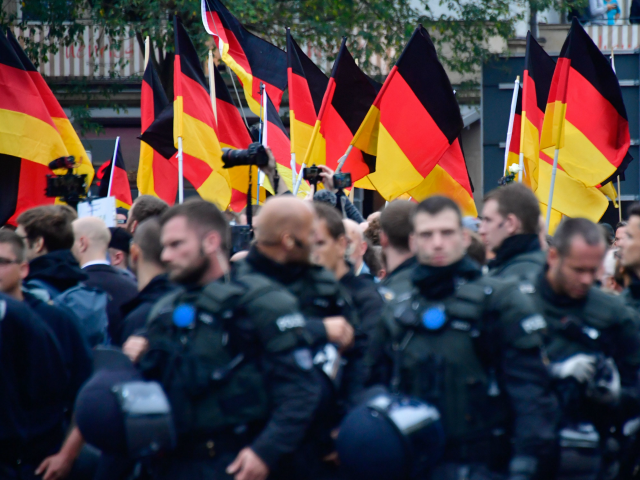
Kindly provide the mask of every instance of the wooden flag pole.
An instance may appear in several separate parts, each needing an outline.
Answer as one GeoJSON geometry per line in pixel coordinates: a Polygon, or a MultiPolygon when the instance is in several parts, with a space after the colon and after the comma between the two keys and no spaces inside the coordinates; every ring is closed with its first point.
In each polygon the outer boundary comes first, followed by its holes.
{"type": "Polygon", "coordinates": [[[112,158],[111,165],[111,169],[107,197],[111,196],[112,189],[112,185],[114,176],[115,167],[117,159],[117,155],[119,144],[120,137],[118,136],[116,139],[114,151],[112,158]]]}
{"type": "Polygon", "coordinates": [[[210,95],[212,107],[216,124],[217,124],[217,108],[216,97],[215,78],[213,57],[213,53],[212,49],[209,49],[208,61],[209,79],[210,95]]]}
{"type": "MultiPolygon", "coordinates": [[[[517,106],[517,102],[519,90],[519,81],[520,79],[518,75],[514,83],[514,88],[510,110],[510,114],[509,119],[507,136],[505,148],[504,162],[504,166],[503,171],[506,176],[507,170],[509,151],[513,131],[513,127],[515,115],[515,111],[517,106]]],[[[520,172],[517,180],[520,182],[522,181],[520,172]]]]}
{"type": "Polygon", "coordinates": [[[178,161],[179,187],[178,191],[179,197],[179,203],[182,204],[184,199],[184,192],[183,169],[183,140],[181,136],[178,139],[178,161]]]}
{"type": "Polygon", "coordinates": [[[342,168],[353,148],[353,145],[349,145],[349,146],[346,152],[339,160],[338,165],[335,171],[335,173],[340,173],[340,172],[342,168]]]}

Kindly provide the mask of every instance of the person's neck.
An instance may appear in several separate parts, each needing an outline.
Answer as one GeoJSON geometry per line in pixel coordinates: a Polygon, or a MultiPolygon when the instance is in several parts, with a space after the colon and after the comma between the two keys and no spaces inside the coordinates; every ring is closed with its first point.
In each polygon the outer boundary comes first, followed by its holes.
{"type": "Polygon", "coordinates": [[[79,262],[81,266],[91,262],[99,261],[106,262],[106,252],[92,252],[88,251],[82,254],[79,262]]]}
{"type": "Polygon", "coordinates": [[[154,278],[165,273],[164,267],[151,263],[142,263],[139,264],[136,272],[136,276],[138,284],[138,291],[142,291],[154,278]]]}
{"type": "Polygon", "coordinates": [[[562,290],[559,286],[555,278],[552,274],[550,269],[549,268],[545,274],[545,278],[551,289],[556,295],[564,295],[564,292],[562,290]]]}
{"type": "Polygon", "coordinates": [[[3,292],[12,298],[18,301],[22,301],[24,300],[24,296],[22,290],[22,286],[23,285],[19,284],[11,291],[3,292]]]}
{"type": "Polygon", "coordinates": [[[388,274],[392,272],[397,268],[403,263],[414,256],[410,251],[400,251],[392,247],[387,247],[384,251],[385,255],[387,272],[388,274]]]}
{"type": "Polygon", "coordinates": [[[345,275],[349,272],[349,266],[346,261],[342,260],[341,260],[336,267],[332,271],[337,280],[339,280],[345,275]]]}
{"type": "Polygon", "coordinates": [[[260,254],[274,262],[281,264],[287,264],[287,254],[279,246],[275,247],[267,246],[263,244],[257,243],[256,246],[257,249],[260,254]]]}
{"type": "Polygon", "coordinates": [[[201,278],[199,285],[203,287],[219,279],[228,274],[230,270],[228,261],[221,262],[218,258],[213,258],[210,263],[210,267],[201,278]]]}

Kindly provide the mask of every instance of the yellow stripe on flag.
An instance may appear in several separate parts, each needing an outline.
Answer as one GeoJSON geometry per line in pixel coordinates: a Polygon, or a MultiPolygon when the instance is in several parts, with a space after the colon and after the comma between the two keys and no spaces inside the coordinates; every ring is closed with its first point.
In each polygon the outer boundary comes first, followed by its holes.
{"type": "Polygon", "coordinates": [[[563,125],[566,114],[566,105],[560,101],[556,101],[547,104],[543,124],[543,129],[540,142],[540,149],[560,149],[564,147],[564,129],[563,125]]]}
{"type": "Polygon", "coordinates": [[[534,192],[536,191],[538,183],[539,144],[539,137],[540,133],[533,123],[528,119],[525,110],[522,114],[521,147],[523,154],[526,176],[529,185],[534,192]]]}
{"type": "Polygon", "coordinates": [[[47,166],[52,160],[64,156],[68,156],[68,152],[58,131],[51,125],[35,117],[22,113],[10,110],[0,109],[0,153],[6,154],[36,162],[47,166]]]}
{"type": "Polygon", "coordinates": [[[157,196],[155,192],[153,169],[154,152],[151,146],[150,146],[144,142],[140,142],[140,153],[137,178],[137,185],[140,195],[152,195],[157,196]]]}
{"type": "Polygon", "coordinates": [[[385,200],[390,201],[402,194],[418,186],[424,179],[421,174],[417,171],[408,158],[384,126],[380,122],[378,131],[376,171],[368,176],[370,182],[385,200]]]}
{"type": "Polygon", "coordinates": [[[253,76],[237,63],[229,53],[229,45],[224,42],[221,57],[225,63],[239,78],[242,84],[245,95],[245,99],[252,112],[259,116],[260,115],[261,107],[260,103],[253,98],[253,76]]]}
{"type": "Polygon", "coordinates": [[[228,179],[228,173],[223,168],[222,155],[222,151],[215,132],[212,128],[203,122],[187,114],[183,114],[183,151],[188,154],[201,160],[207,163],[212,169],[228,179]]]}
{"type": "Polygon", "coordinates": [[[223,211],[227,209],[230,203],[232,192],[230,187],[228,174],[223,171],[224,175],[214,171],[209,176],[197,190],[198,193],[203,199],[216,204],[223,211]]]}
{"type": "Polygon", "coordinates": [[[429,197],[437,195],[442,195],[450,198],[456,202],[465,216],[470,216],[477,217],[477,210],[473,199],[465,189],[457,182],[440,166],[436,165],[426,178],[416,187],[407,192],[410,196],[419,202],[429,197]]]}
{"type": "Polygon", "coordinates": [[[617,200],[618,194],[615,187],[612,182],[609,182],[603,186],[602,186],[598,189],[609,198],[613,203],[615,208],[618,208],[618,205],[617,200]]]}
{"type": "Polygon", "coordinates": [[[68,118],[51,117],[58,130],[69,155],[74,156],[77,166],[75,173],[79,175],[87,174],[86,183],[88,189],[92,182],[95,172],[90,159],[76,132],[68,118]]]}
{"type": "MultiPolygon", "coordinates": [[[[552,208],[549,224],[547,227],[547,235],[553,235],[558,226],[563,218],[563,214],[552,208]]],[[[546,219],[547,208],[546,204],[540,203],[541,216],[546,219]]]]}
{"type": "Polygon", "coordinates": [[[312,126],[300,121],[295,118],[295,113],[290,110],[290,133],[291,151],[296,154],[296,162],[300,165],[306,156],[311,140],[315,128],[312,126]]]}
{"type": "Polygon", "coordinates": [[[372,190],[376,190],[374,186],[372,185],[370,180],[369,180],[368,176],[366,176],[361,179],[357,181],[354,183],[354,187],[363,189],[372,190]]]}
{"type": "Polygon", "coordinates": [[[174,146],[176,148],[178,148],[178,138],[182,136],[184,140],[183,129],[183,96],[178,96],[174,101],[174,120],[173,124],[174,146]]]}
{"type": "Polygon", "coordinates": [[[377,155],[378,139],[380,128],[380,110],[374,104],[368,112],[353,139],[351,144],[362,151],[371,155],[375,156],[377,155]]]}

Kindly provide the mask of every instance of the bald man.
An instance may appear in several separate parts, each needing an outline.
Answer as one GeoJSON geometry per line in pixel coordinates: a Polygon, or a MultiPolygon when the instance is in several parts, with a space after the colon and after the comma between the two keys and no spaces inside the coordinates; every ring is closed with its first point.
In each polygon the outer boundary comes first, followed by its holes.
{"type": "MultiPolygon", "coordinates": [[[[330,272],[323,268],[311,264],[311,247],[314,240],[317,219],[311,203],[300,200],[292,196],[271,197],[263,207],[255,225],[255,242],[245,259],[234,266],[241,273],[260,273],[280,283],[298,299],[301,311],[306,319],[306,326],[315,356],[336,345],[347,364],[342,373],[342,382],[334,386],[325,373],[319,374],[326,398],[335,398],[336,393],[345,406],[353,402],[364,381],[364,374],[359,371],[366,339],[359,335],[354,345],[354,326],[358,321],[350,296],[330,272]]],[[[331,446],[331,430],[337,426],[342,413],[335,404],[328,404],[318,412],[316,420],[307,436],[307,445],[293,456],[297,458],[295,465],[282,466],[291,474],[291,478],[304,478],[313,480],[319,478],[331,478],[333,466],[321,459],[332,452],[326,448],[331,446]]]]}
{"type": "Polygon", "coordinates": [[[108,330],[112,343],[121,347],[122,339],[118,337],[122,329],[123,318],[120,310],[122,305],[131,301],[137,294],[137,286],[134,281],[109,264],[106,259],[108,246],[111,238],[111,234],[107,226],[101,219],[94,217],[86,217],[75,220],[72,224],[74,236],[74,243],[71,250],[84,272],[89,276],[85,284],[91,287],[98,288],[106,292],[108,296],[107,313],[109,321],[108,330]]]}
{"type": "Polygon", "coordinates": [[[347,254],[349,261],[354,266],[354,271],[356,276],[363,274],[370,274],[369,268],[364,262],[364,256],[367,250],[368,245],[359,224],[352,220],[348,219],[343,219],[344,224],[349,244],[347,250],[347,254]]]}

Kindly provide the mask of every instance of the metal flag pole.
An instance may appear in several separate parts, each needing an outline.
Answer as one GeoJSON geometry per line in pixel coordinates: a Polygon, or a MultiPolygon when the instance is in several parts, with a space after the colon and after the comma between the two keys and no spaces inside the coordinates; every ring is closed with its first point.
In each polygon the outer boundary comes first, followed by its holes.
{"type": "Polygon", "coordinates": [[[182,136],[178,136],[178,161],[179,187],[178,191],[179,197],[179,203],[182,204],[184,199],[183,162],[183,141],[182,136]]]}
{"type": "Polygon", "coordinates": [[[117,155],[119,144],[120,137],[118,136],[116,139],[114,151],[112,158],[111,165],[111,169],[107,197],[111,196],[112,189],[112,185],[114,176],[115,167],[117,159],[117,155]]]}
{"type": "Polygon", "coordinates": [[[239,108],[243,118],[246,127],[249,129],[249,127],[242,103],[239,94],[234,78],[234,71],[233,73],[229,67],[229,69],[230,75],[235,93],[237,98],[239,108]]]}
{"type": "MultiPolygon", "coordinates": [[[[261,103],[261,120],[262,120],[260,132],[260,141],[262,145],[266,148],[268,146],[267,139],[267,96],[264,83],[260,83],[261,103]]],[[[264,174],[260,169],[258,172],[258,178],[256,190],[256,204],[259,205],[259,201],[260,187],[264,182],[264,174]]],[[[274,194],[278,193],[274,191],[274,194]]]]}
{"type": "Polygon", "coordinates": [[[215,120],[217,125],[217,110],[216,97],[215,78],[213,57],[213,53],[212,49],[209,49],[208,61],[209,79],[210,94],[211,102],[215,120]]]}
{"type": "Polygon", "coordinates": [[[552,171],[550,188],[547,206],[547,210],[546,221],[547,229],[549,229],[551,212],[552,210],[552,205],[554,190],[556,176],[558,164],[559,152],[560,148],[558,146],[562,138],[562,131],[564,124],[564,116],[563,114],[559,129],[558,136],[556,141],[556,145],[554,157],[554,161],[552,171]]]}
{"type": "MultiPolygon", "coordinates": [[[[518,75],[514,83],[514,88],[510,110],[510,114],[509,119],[507,136],[505,148],[504,162],[504,166],[503,171],[506,176],[507,170],[509,151],[511,141],[512,137],[514,120],[515,116],[515,111],[517,106],[517,102],[519,90],[519,85],[520,79],[518,75]]],[[[522,180],[521,172],[519,172],[518,177],[518,181],[521,182],[522,180]]]]}
{"type": "Polygon", "coordinates": [[[148,35],[145,39],[144,67],[145,71],[148,64],[150,56],[150,38],[148,35]]]}

